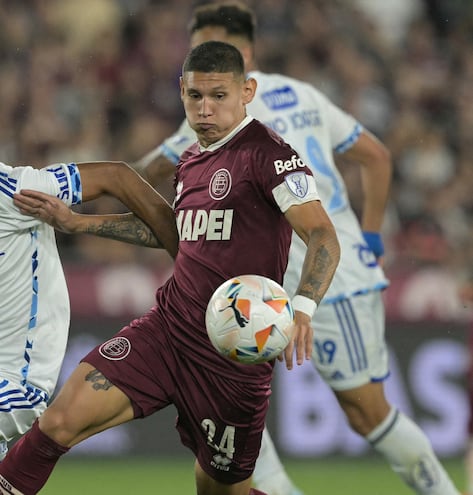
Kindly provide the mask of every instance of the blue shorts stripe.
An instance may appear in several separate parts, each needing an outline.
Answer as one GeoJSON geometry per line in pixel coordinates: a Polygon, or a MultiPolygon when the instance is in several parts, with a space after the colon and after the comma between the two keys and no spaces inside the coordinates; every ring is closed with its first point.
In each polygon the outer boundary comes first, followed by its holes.
{"type": "Polygon", "coordinates": [[[347,333],[342,316],[340,312],[340,303],[336,303],[333,305],[339,323],[340,329],[342,333],[344,339],[345,345],[350,362],[352,372],[355,372],[356,367],[355,366],[354,358],[351,351],[351,346],[350,346],[347,333]]]}

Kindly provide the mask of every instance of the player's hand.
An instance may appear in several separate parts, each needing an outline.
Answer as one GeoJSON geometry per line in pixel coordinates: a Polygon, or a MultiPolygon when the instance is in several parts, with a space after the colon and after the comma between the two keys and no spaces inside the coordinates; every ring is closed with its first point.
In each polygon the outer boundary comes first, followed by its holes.
{"type": "Polygon", "coordinates": [[[292,336],[291,340],[286,348],[278,358],[281,361],[285,360],[287,369],[291,370],[293,366],[294,350],[295,352],[297,365],[302,365],[304,361],[310,359],[312,355],[313,345],[313,330],[310,316],[305,313],[299,311],[295,311],[292,336]]]}
{"type": "Polygon", "coordinates": [[[39,191],[23,189],[18,193],[14,194],[13,200],[15,205],[17,206],[22,214],[32,216],[50,224],[55,228],[64,232],[69,233],[74,232],[74,223],[73,218],[74,214],[65,203],[56,197],[44,193],[39,191]]]}

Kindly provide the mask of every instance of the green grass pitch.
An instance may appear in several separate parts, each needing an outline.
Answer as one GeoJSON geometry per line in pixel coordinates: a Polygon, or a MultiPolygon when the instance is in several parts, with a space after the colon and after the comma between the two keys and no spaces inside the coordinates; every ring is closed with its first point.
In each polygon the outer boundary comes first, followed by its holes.
{"type": "MultiPolygon", "coordinates": [[[[105,460],[101,459],[88,460],[66,459],[61,460],[46,486],[40,493],[44,495],[160,495],[191,495],[195,493],[193,475],[193,461],[188,459],[182,460],[172,460],[160,458],[142,460],[128,459],[105,460]]],[[[286,460],[285,465],[289,473],[306,495],[322,494],[339,495],[413,495],[381,459],[374,457],[366,457],[358,460],[353,458],[339,458],[304,460],[286,460]]],[[[462,459],[449,459],[442,462],[460,490],[464,489],[464,471],[462,459]]]]}

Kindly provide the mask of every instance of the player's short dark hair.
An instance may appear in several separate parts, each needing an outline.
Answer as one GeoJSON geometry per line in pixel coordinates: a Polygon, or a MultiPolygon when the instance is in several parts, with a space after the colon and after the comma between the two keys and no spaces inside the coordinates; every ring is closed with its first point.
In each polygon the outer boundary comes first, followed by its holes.
{"type": "Polygon", "coordinates": [[[191,34],[207,26],[212,26],[223,27],[229,35],[235,35],[242,36],[253,43],[256,29],[256,18],[252,11],[245,5],[237,1],[230,2],[220,2],[202,5],[195,9],[188,26],[189,31],[191,34]]]}
{"type": "Polygon", "coordinates": [[[208,73],[212,72],[219,73],[234,73],[236,76],[245,74],[243,58],[239,50],[232,45],[224,42],[216,41],[208,41],[197,46],[188,53],[182,67],[182,73],[189,72],[199,72],[208,73]]]}

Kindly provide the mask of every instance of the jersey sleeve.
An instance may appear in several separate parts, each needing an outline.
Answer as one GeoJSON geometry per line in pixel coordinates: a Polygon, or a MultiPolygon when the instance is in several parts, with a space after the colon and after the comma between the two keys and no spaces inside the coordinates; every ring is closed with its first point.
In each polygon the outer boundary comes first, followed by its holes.
{"type": "Polygon", "coordinates": [[[284,214],[291,206],[298,205],[311,201],[320,200],[316,185],[315,179],[311,170],[294,150],[286,144],[274,148],[273,153],[266,150],[264,154],[259,154],[259,160],[264,162],[264,166],[256,167],[258,171],[258,180],[260,180],[266,193],[278,206],[284,214]]]}
{"type": "Polygon", "coordinates": [[[325,114],[327,118],[327,122],[330,135],[331,143],[333,143],[333,151],[337,153],[343,153],[352,147],[363,131],[363,127],[355,118],[338,107],[327,98],[322,96],[325,106],[325,114]]]}
{"type": "Polygon", "coordinates": [[[42,169],[37,169],[28,166],[16,167],[9,167],[1,168],[0,177],[0,201],[2,208],[2,214],[7,215],[23,225],[22,227],[34,225],[42,221],[22,214],[13,203],[13,194],[18,192],[22,189],[26,189],[37,190],[57,197],[63,201],[66,205],[70,206],[81,203],[82,199],[82,188],[79,170],[76,164],[57,164],[46,167],[42,169]]]}

